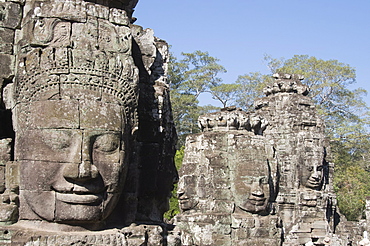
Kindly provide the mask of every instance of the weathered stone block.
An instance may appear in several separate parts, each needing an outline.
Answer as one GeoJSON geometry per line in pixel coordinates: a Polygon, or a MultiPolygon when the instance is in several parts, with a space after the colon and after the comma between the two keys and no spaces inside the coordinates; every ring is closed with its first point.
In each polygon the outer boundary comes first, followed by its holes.
{"type": "Polygon", "coordinates": [[[6,179],[5,172],[5,164],[0,164],[0,193],[3,193],[4,192],[6,187],[5,184],[5,177],[6,179]]]}
{"type": "Polygon", "coordinates": [[[327,235],[326,229],[324,228],[320,229],[316,229],[314,228],[311,233],[311,234],[313,238],[324,237],[327,235]]]}
{"type": "Polygon", "coordinates": [[[0,74],[0,78],[11,78],[14,76],[15,64],[15,58],[13,55],[5,54],[1,54],[0,52],[0,65],[1,69],[0,74]]]}
{"type": "Polygon", "coordinates": [[[82,131],[74,131],[66,129],[55,130],[53,129],[36,129],[23,132],[18,134],[18,139],[15,146],[15,156],[16,160],[46,161],[50,163],[54,162],[67,163],[81,163],[81,149],[83,141],[82,135],[82,131]]]}
{"type": "Polygon", "coordinates": [[[224,235],[216,234],[216,233],[212,235],[212,237],[213,241],[212,246],[214,245],[215,246],[229,246],[233,245],[231,240],[231,236],[229,235],[224,235]]]}
{"type": "Polygon", "coordinates": [[[5,186],[8,191],[13,192],[18,194],[19,191],[20,177],[19,163],[18,162],[10,161],[6,163],[5,178],[5,186]]]}
{"type": "Polygon", "coordinates": [[[9,54],[13,54],[14,38],[15,34],[15,30],[10,29],[6,28],[0,28],[0,53],[9,54]]]}
{"type": "Polygon", "coordinates": [[[56,129],[60,128],[67,129],[75,129],[79,128],[79,108],[78,101],[72,100],[66,100],[62,101],[56,100],[54,101],[50,101],[46,104],[44,101],[34,102],[28,107],[30,114],[35,115],[35,117],[30,118],[28,125],[30,128],[49,129],[56,129]]]}
{"type": "Polygon", "coordinates": [[[124,25],[128,26],[130,24],[130,20],[127,15],[126,11],[119,9],[115,8],[111,8],[109,14],[109,21],[112,23],[120,25],[124,25]]]}
{"type": "Polygon", "coordinates": [[[0,164],[4,164],[4,166],[7,161],[10,161],[11,155],[11,144],[12,140],[11,138],[8,138],[4,139],[0,139],[0,164]]]}
{"type": "Polygon", "coordinates": [[[251,237],[250,230],[251,229],[245,228],[233,228],[232,231],[231,235],[233,242],[236,242],[234,243],[244,240],[242,239],[247,239],[251,237]]]}
{"type": "Polygon", "coordinates": [[[60,172],[62,165],[58,163],[39,161],[35,161],[27,160],[25,161],[19,161],[19,173],[22,178],[22,182],[20,184],[20,190],[24,190],[26,189],[30,191],[51,191],[52,189],[51,185],[53,182],[55,172],[60,172]],[[40,172],[38,175],[33,175],[35,171],[40,172]]]}
{"type": "Polygon", "coordinates": [[[20,190],[20,202],[19,215],[20,219],[31,220],[38,220],[41,218],[36,214],[41,211],[36,208],[42,208],[42,212],[43,218],[50,221],[54,220],[55,202],[55,195],[53,191],[39,193],[38,191],[20,190]],[[29,206],[32,202],[33,206],[29,206]]]}
{"type": "Polygon", "coordinates": [[[15,28],[19,27],[21,20],[22,16],[21,15],[21,8],[20,4],[9,2],[0,2],[0,27],[3,27],[15,29],[15,28]]]}
{"type": "Polygon", "coordinates": [[[328,225],[329,224],[325,221],[319,221],[317,220],[312,223],[312,228],[317,229],[325,229],[328,225]]]}
{"type": "Polygon", "coordinates": [[[18,206],[15,204],[1,204],[0,209],[0,223],[9,224],[16,222],[18,218],[18,206]]]}
{"type": "MultiPolygon", "coordinates": [[[[58,221],[67,221],[69,220],[80,221],[84,219],[94,218],[94,220],[98,221],[104,219],[100,216],[103,214],[101,210],[105,211],[103,207],[99,208],[95,206],[88,206],[84,204],[76,204],[72,205],[65,202],[59,201],[57,196],[55,206],[55,217],[54,219],[58,221]]],[[[52,220],[47,219],[51,222],[52,220]]]]}
{"type": "Polygon", "coordinates": [[[97,130],[101,129],[103,130],[108,129],[114,131],[121,131],[124,122],[122,118],[123,113],[120,106],[116,104],[106,104],[97,102],[89,101],[80,101],[80,127],[83,129],[92,129],[97,130]]]}
{"type": "Polygon", "coordinates": [[[110,11],[109,12],[109,7],[97,4],[89,3],[86,4],[87,15],[90,16],[98,17],[99,18],[108,20],[110,11]]]}
{"type": "Polygon", "coordinates": [[[217,212],[226,213],[232,213],[234,209],[234,203],[233,201],[221,200],[216,200],[214,203],[213,211],[219,213],[217,212]]]}
{"type": "Polygon", "coordinates": [[[51,2],[43,2],[39,7],[35,7],[34,11],[36,16],[41,17],[54,17],[67,20],[79,22],[86,22],[87,17],[86,12],[86,2],[77,0],[67,1],[69,0],[61,0],[63,1],[51,2]]]}

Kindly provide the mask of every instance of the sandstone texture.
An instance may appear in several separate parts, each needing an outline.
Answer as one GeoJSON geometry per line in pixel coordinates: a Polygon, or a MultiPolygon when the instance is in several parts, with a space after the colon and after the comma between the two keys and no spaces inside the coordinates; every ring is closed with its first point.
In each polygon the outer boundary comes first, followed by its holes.
{"type": "MultiPolygon", "coordinates": [[[[226,108],[218,112],[201,116],[198,123],[203,132],[187,137],[185,158],[179,177],[173,162],[177,137],[172,118],[167,71],[169,56],[167,43],[154,36],[154,31],[135,25],[134,9],[138,0],[103,1],[65,0],[2,0],[0,7],[0,245],[173,245],[367,245],[368,221],[348,222],[338,213],[332,185],[334,166],[330,161],[330,148],[324,133],[325,126],[308,95],[309,89],[301,83],[302,76],[276,73],[274,83],[265,89],[266,97],[256,100],[254,112],[245,112],[234,107],[226,108]],[[168,208],[168,202],[173,186],[177,181],[181,212],[170,225],[163,222],[163,214],[168,208]]],[[[370,204],[365,212],[369,218],[370,204]]]]}

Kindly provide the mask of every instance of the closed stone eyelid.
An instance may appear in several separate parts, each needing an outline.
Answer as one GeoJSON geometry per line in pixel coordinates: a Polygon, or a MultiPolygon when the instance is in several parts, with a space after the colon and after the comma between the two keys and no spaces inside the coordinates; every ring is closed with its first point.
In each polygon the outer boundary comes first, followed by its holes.
{"type": "Polygon", "coordinates": [[[104,135],[101,135],[96,138],[93,145],[95,147],[93,148],[103,152],[112,152],[116,150],[120,147],[120,139],[118,135],[114,134],[108,134],[104,135]],[[103,139],[105,138],[109,138],[111,137],[113,139],[103,139]],[[107,140],[108,140],[108,142],[104,141],[107,140]],[[110,140],[112,141],[109,141],[110,140]]]}

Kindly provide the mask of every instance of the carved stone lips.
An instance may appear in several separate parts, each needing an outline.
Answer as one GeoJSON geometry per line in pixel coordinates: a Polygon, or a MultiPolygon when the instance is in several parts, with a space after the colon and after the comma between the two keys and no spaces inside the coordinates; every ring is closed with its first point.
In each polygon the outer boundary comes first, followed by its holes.
{"type": "Polygon", "coordinates": [[[68,193],[64,193],[56,192],[56,199],[63,202],[67,203],[82,204],[89,204],[99,202],[101,202],[102,198],[102,195],[98,194],[86,194],[68,193]]]}
{"type": "Polygon", "coordinates": [[[311,178],[307,180],[308,186],[313,187],[318,187],[320,185],[320,181],[319,181],[315,179],[311,179],[311,178]]]}
{"type": "Polygon", "coordinates": [[[70,186],[72,187],[60,185],[62,186],[58,186],[56,185],[52,187],[52,190],[54,190],[56,194],[56,200],[61,201],[66,203],[77,204],[88,204],[101,202],[103,199],[103,195],[106,190],[104,188],[100,187],[101,188],[95,187],[91,187],[91,189],[82,186],[76,185],[70,186]]]}
{"type": "Polygon", "coordinates": [[[256,206],[260,206],[264,205],[266,198],[264,197],[253,197],[255,196],[251,197],[248,199],[249,203],[256,206]]]}

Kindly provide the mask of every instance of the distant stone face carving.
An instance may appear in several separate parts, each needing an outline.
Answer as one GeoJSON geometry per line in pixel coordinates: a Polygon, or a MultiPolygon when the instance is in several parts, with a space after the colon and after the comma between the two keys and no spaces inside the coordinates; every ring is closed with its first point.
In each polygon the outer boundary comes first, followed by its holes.
{"type": "Polygon", "coordinates": [[[240,187],[239,189],[244,191],[246,195],[245,200],[238,206],[242,209],[248,212],[255,213],[261,212],[266,210],[269,199],[269,181],[268,176],[244,176],[244,187],[240,187]]]}
{"type": "MultiPolygon", "coordinates": [[[[303,141],[305,150],[304,155],[300,156],[300,161],[298,169],[299,171],[299,176],[300,185],[307,188],[315,190],[321,190],[323,185],[324,171],[328,170],[327,169],[327,162],[325,161],[326,149],[323,145],[322,140],[308,137],[303,141]]],[[[305,136],[305,134],[301,134],[299,137],[305,136]]]]}
{"type": "Polygon", "coordinates": [[[177,191],[179,202],[180,209],[184,211],[194,209],[197,205],[199,202],[197,195],[197,189],[195,184],[197,184],[197,177],[192,175],[188,175],[180,178],[178,185],[178,189],[177,191]]]}
{"type": "Polygon", "coordinates": [[[313,189],[318,190],[320,189],[322,185],[323,173],[323,165],[312,164],[311,166],[306,166],[301,169],[301,173],[300,176],[301,182],[305,187],[313,189]]]}
{"type": "Polygon", "coordinates": [[[21,162],[21,197],[23,212],[20,219],[30,219],[34,217],[33,213],[45,220],[50,221],[84,224],[104,220],[110,213],[118,200],[124,180],[127,167],[125,160],[125,149],[127,138],[124,131],[125,127],[125,121],[122,117],[122,106],[89,100],[62,100],[60,101],[41,101],[31,102],[28,106],[31,113],[19,130],[20,134],[17,139],[18,158],[21,162]]]}
{"type": "Polygon", "coordinates": [[[267,212],[270,199],[270,193],[273,189],[272,184],[272,180],[269,166],[268,165],[268,159],[262,142],[260,138],[246,135],[243,139],[238,140],[236,143],[236,148],[239,149],[235,151],[236,155],[235,162],[233,165],[235,169],[232,173],[231,181],[233,179],[232,189],[236,206],[247,212],[254,213],[262,213],[267,212]],[[254,147],[251,143],[254,142],[254,147]],[[261,144],[258,147],[257,143],[261,144]]]}

